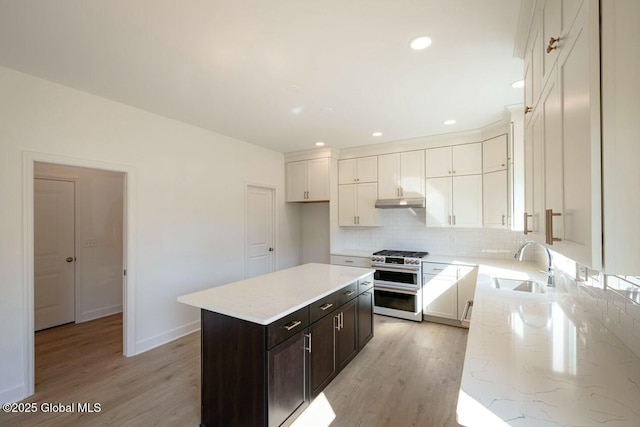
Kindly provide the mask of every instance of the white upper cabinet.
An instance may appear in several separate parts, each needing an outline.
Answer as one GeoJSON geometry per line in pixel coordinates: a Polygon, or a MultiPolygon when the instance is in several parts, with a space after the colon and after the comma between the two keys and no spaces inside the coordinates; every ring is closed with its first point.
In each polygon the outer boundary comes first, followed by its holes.
{"type": "Polygon", "coordinates": [[[430,178],[426,180],[426,227],[482,227],[482,174],[451,177],[430,178]]]}
{"type": "Polygon", "coordinates": [[[484,207],[483,214],[484,226],[490,228],[508,228],[508,184],[507,169],[483,174],[483,185],[484,207]]]}
{"type": "Polygon", "coordinates": [[[525,147],[525,200],[524,225],[524,234],[530,239],[542,244],[545,240],[544,225],[543,178],[544,169],[543,160],[543,122],[537,110],[532,116],[529,126],[525,130],[525,136],[524,141],[525,147]]]}
{"type": "Polygon", "coordinates": [[[637,163],[640,158],[640,80],[638,76],[640,72],[640,50],[637,45],[640,38],[640,26],[637,21],[640,14],[640,2],[636,0],[601,0],[602,31],[602,105],[604,228],[604,271],[611,274],[628,275],[640,275],[640,193],[640,168],[637,163]]]}
{"type": "Polygon", "coordinates": [[[473,143],[471,144],[456,145],[451,147],[452,151],[452,175],[461,175],[482,174],[482,143],[473,143]]]}
{"type": "Polygon", "coordinates": [[[293,202],[328,201],[330,196],[329,187],[329,158],[313,159],[286,163],[286,201],[293,202]]]}
{"type": "Polygon", "coordinates": [[[415,151],[389,154],[378,156],[378,199],[393,199],[405,197],[424,197],[424,171],[425,165],[424,154],[424,150],[415,151]]]}
{"type": "Polygon", "coordinates": [[[377,210],[375,207],[375,202],[377,198],[377,183],[362,183],[360,184],[339,185],[338,216],[340,226],[378,226],[377,210]]]}
{"type": "Polygon", "coordinates": [[[473,143],[471,144],[466,144],[435,148],[426,150],[426,178],[432,178],[459,175],[478,174],[482,173],[482,143],[473,143]]]}
{"type": "Polygon", "coordinates": [[[452,164],[452,154],[451,147],[447,146],[448,147],[442,147],[426,150],[426,178],[446,177],[451,175],[453,169],[452,164]]]}
{"type": "Polygon", "coordinates": [[[372,182],[377,182],[378,178],[378,163],[377,156],[369,156],[360,158],[341,160],[338,162],[339,172],[339,184],[346,184],[372,182]]]}
{"type": "Polygon", "coordinates": [[[528,114],[525,132],[525,193],[527,221],[526,231],[537,241],[541,241],[554,250],[592,269],[602,269],[601,170],[600,106],[599,2],[591,0],[559,2],[548,0],[539,3],[530,33],[529,46],[535,46],[538,33],[543,35],[545,45],[531,49],[531,64],[540,58],[542,91],[537,90],[535,77],[524,93],[532,92],[534,110],[528,114]]]}
{"type": "Polygon", "coordinates": [[[507,169],[507,160],[508,138],[506,134],[504,134],[482,142],[482,154],[483,164],[482,168],[484,173],[492,172],[507,169]]]}

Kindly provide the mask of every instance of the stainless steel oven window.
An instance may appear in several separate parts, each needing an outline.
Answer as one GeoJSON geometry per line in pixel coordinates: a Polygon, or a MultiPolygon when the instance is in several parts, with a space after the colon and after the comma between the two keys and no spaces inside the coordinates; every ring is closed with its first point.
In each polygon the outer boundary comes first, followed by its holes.
{"type": "Polygon", "coordinates": [[[409,312],[410,313],[416,313],[418,310],[418,295],[411,293],[403,293],[386,290],[374,289],[374,295],[375,305],[379,307],[409,312]]]}
{"type": "Polygon", "coordinates": [[[380,282],[393,283],[414,285],[418,285],[419,276],[419,272],[409,271],[402,271],[381,269],[377,269],[374,274],[374,280],[380,282]]]}

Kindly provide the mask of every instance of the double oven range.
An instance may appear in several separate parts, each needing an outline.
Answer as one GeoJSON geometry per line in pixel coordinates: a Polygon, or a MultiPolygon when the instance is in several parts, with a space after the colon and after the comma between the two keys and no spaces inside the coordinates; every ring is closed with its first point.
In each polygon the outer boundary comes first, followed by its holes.
{"type": "Polygon", "coordinates": [[[383,250],[373,254],[371,258],[371,266],[375,269],[374,280],[374,313],[421,322],[423,317],[422,280],[422,259],[427,256],[429,252],[398,251],[391,250],[383,250]]]}

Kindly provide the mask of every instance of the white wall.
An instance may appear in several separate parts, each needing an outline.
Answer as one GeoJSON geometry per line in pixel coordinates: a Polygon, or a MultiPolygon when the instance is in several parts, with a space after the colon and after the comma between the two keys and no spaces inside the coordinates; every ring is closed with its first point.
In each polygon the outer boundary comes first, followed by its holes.
{"type": "Polygon", "coordinates": [[[330,264],[330,252],[329,213],[330,207],[328,202],[324,203],[307,203],[302,206],[302,253],[303,263],[313,262],[330,264]]]}
{"type": "Polygon", "coordinates": [[[79,217],[76,221],[76,270],[76,322],[78,323],[117,313],[122,311],[123,283],[122,277],[123,265],[123,194],[124,177],[123,173],[83,168],[71,167],[40,163],[35,163],[34,176],[43,178],[74,179],[76,183],[76,189],[79,217]],[[86,242],[93,239],[97,246],[87,247],[86,242]]]}
{"type": "Polygon", "coordinates": [[[197,309],[176,303],[176,296],[243,278],[244,190],[245,182],[266,184],[276,187],[278,228],[277,268],[285,268],[301,262],[301,225],[298,207],[284,204],[284,162],[281,154],[225,136],[0,67],[0,235],[0,401],[14,400],[25,396],[25,356],[23,352],[26,340],[23,322],[25,303],[24,259],[33,255],[24,253],[23,200],[24,181],[33,177],[23,176],[23,153],[27,151],[126,165],[135,171],[135,230],[135,256],[136,264],[135,279],[134,354],[196,329],[200,321],[197,309]]]}

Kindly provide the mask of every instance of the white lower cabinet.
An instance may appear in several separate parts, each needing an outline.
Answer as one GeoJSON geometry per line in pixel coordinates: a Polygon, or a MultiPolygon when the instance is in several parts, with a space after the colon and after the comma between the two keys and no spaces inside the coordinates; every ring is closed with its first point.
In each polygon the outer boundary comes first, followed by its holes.
{"type": "Polygon", "coordinates": [[[477,267],[465,265],[423,262],[423,315],[450,320],[458,321],[462,315],[467,302],[473,299],[477,274],[477,267]]]}
{"type": "Polygon", "coordinates": [[[339,226],[378,226],[377,211],[375,207],[375,203],[377,198],[377,183],[364,183],[362,184],[357,184],[339,185],[338,214],[338,220],[339,226]]]}

